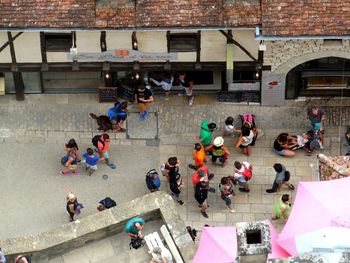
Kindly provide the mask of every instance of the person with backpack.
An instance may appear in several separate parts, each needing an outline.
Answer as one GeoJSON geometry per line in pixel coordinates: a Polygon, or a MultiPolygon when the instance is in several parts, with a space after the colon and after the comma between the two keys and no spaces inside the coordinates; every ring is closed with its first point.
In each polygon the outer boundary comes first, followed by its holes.
{"type": "Polygon", "coordinates": [[[78,203],[77,197],[71,191],[67,196],[66,210],[68,214],[68,217],[70,222],[75,221],[74,217],[76,216],[74,215],[78,215],[80,214],[80,210],[84,207],[82,204],[78,203]]]}
{"type": "Polygon", "coordinates": [[[146,175],[146,185],[148,189],[151,193],[154,192],[159,191],[160,186],[161,184],[160,179],[156,170],[155,169],[151,169],[146,175]]]}
{"type": "Polygon", "coordinates": [[[103,160],[105,158],[99,158],[99,156],[95,155],[93,149],[89,148],[88,147],[87,152],[82,156],[85,158],[86,170],[89,176],[91,176],[97,169],[97,163],[99,160],[103,160]]]}
{"type": "Polygon", "coordinates": [[[107,197],[105,198],[99,202],[98,206],[97,204],[97,209],[98,211],[102,211],[116,206],[117,205],[115,201],[116,200],[114,200],[109,197],[107,197]]]}
{"type": "Polygon", "coordinates": [[[222,165],[223,167],[227,162],[228,157],[230,154],[230,153],[226,147],[224,145],[224,140],[221,136],[214,138],[213,144],[206,147],[205,150],[206,151],[211,153],[212,157],[212,163],[215,164],[218,158],[222,165]]]}
{"type": "Polygon", "coordinates": [[[98,152],[100,159],[104,158],[104,159],[109,167],[113,169],[116,169],[116,165],[115,164],[110,162],[109,158],[109,154],[108,152],[110,145],[110,138],[108,134],[106,133],[101,134],[103,135],[97,135],[92,138],[92,143],[96,148],[98,152]]]}
{"type": "Polygon", "coordinates": [[[209,183],[207,182],[201,181],[197,183],[197,184],[195,187],[195,198],[198,203],[200,208],[200,212],[203,216],[203,217],[207,218],[209,217],[206,211],[208,207],[206,200],[208,196],[209,183]]]}
{"type": "Polygon", "coordinates": [[[72,173],[75,175],[80,175],[78,171],[77,170],[78,155],[78,151],[76,147],[72,147],[67,151],[66,155],[61,158],[61,164],[66,168],[59,173],[62,175],[66,175],[70,173],[72,173]]]}
{"type": "Polygon", "coordinates": [[[127,101],[121,102],[121,103],[117,101],[114,105],[114,106],[109,109],[108,108],[107,115],[115,126],[115,131],[118,132],[125,132],[125,130],[122,126],[124,122],[127,118],[127,105],[128,105],[127,101]]]}
{"type": "Polygon", "coordinates": [[[235,211],[232,207],[232,199],[235,194],[234,191],[234,184],[232,178],[229,176],[225,177],[222,177],[219,184],[219,189],[221,196],[221,197],[225,202],[226,208],[230,211],[228,212],[234,213],[235,211]]]}
{"type": "Polygon", "coordinates": [[[143,229],[145,224],[145,220],[143,218],[139,217],[134,217],[128,221],[124,228],[124,231],[131,239],[130,245],[129,243],[130,248],[132,247],[136,249],[144,245],[144,242],[142,233],[142,229],[143,229]]]}
{"type": "Polygon", "coordinates": [[[18,255],[15,259],[14,263],[31,263],[31,256],[27,255],[18,255]]]}
{"type": "Polygon", "coordinates": [[[275,163],[273,166],[273,167],[276,172],[276,176],[273,184],[271,189],[267,189],[266,192],[269,193],[275,193],[280,191],[283,184],[287,185],[291,191],[295,189],[294,185],[290,184],[289,182],[290,176],[290,172],[286,170],[285,166],[284,165],[279,163],[275,163]]]}
{"type": "Polygon", "coordinates": [[[140,120],[142,121],[146,119],[148,115],[148,113],[146,110],[149,104],[153,102],[154,100],[152,93],[152,92],[143,85],[142,84],[135,90],[135,94],[134,95],[139,107],[140,111],[140,120]]]}
{"type": "Polygon", "coordinates": [[[235,172],[232,178],[232,179],[240,185],[239,191],[248,193],[250,190],[248,185],[248,181],[252,178],[252,165],[248,162],[242,162],[235,161],[234,163],[234,167],[236,168],[235,172]]]}
{"type": "Polygon", "coordinates": [[[177,159],[177,157],[170,157],[167,162],[162,164],[160,169],[162,173],[168,180],[170,183],[171,178],[176,177],[176,176],[179,172],[180,160],[177,159]]]}

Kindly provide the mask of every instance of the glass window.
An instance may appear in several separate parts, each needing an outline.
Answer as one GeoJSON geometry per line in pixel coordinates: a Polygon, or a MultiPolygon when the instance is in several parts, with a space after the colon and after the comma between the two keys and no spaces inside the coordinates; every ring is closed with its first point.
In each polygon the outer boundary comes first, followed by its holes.
{"type": "Polygon", "coordinates": [[[170,33],[168,37],[169,45],[169,52],[196,52],[197,40],[197,33],[170,33]]]}
{"type": "Polygon", "coordinates": [[[51,52],[69,52],[71,47],[72,47],[72,34],[70,33],[45,33],[45,39],[46,51],[51,52]]]}

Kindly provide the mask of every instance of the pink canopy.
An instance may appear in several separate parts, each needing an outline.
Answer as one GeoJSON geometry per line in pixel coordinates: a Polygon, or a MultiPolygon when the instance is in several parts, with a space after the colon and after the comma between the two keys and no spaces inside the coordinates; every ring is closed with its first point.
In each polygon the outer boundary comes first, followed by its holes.
{"type": "Polygon", "coordinates": [[[268,258],[270,259],[277,258],[285,258],[290,257],[290,254],[277,244],[277,240],[279,235],[273,225],[269,222],[270,231],[271,243],[272,250],[271,253],[268,254],[268,258]]]}
{"type": "Polygon", "coordinates": [[[237,248],[236,227],[203,227],[199,246],[195,256],[192,263],[230,263],[234,262],[237,255],[237,248]]]}
{"type": "Polygon", "coordinates": [[[350,177],[330,181],[314,182],[300,182],[298,186],[298,190],[291,213],[287,222],[277,241],[280,246],[293,256],[297,256],[298,254],[297,244],[296,240],[300,237],[305,236],[304,234],[325,228],[326,227],[350,227],[350,177]]]}

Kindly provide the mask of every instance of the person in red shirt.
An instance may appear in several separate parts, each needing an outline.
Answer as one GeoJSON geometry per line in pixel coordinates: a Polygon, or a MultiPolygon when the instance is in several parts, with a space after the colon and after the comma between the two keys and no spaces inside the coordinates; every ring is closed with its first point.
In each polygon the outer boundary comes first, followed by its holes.
{"type": "Polygon", "coordinates": [[[115,169],[116,167],[116,165],[115,164],[110,162],[109,158],[109,154],[108,152],[110,145],[110,138],[108,134],[106,133],[105,133],[101,135],[97,142],[97,145],[95,145],[97,148],[100,158],[104,158],[106,162],[106,163],[110,168],[115,169]]]}
{"type": "MultiPolygon", "coordinates": [[[[202,181],[208,183],[214,176],[214,174],[209,174],[209,170],[208,167],[204,166],[203,166],[194,172],[194,173],[192,177],[192,182],[195,190],[196,185],[200,182],[202,181]]],[[[215,192],[215,189],[211,187],[209,187],[208,191],[213,192],[215,192]]]]}

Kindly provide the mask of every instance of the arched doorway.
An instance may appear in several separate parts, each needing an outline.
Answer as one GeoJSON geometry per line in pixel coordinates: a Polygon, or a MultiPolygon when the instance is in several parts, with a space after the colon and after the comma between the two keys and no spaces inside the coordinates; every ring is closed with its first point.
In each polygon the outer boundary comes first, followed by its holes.
{"type": "Polygon", "coordinates": [[[301,96],[350,96],[350,59],[330,56],[307,61],[296,66],[289,71],[286,77],[286,93],[285,95],[286,99],[294,99],[301,96]]]}

